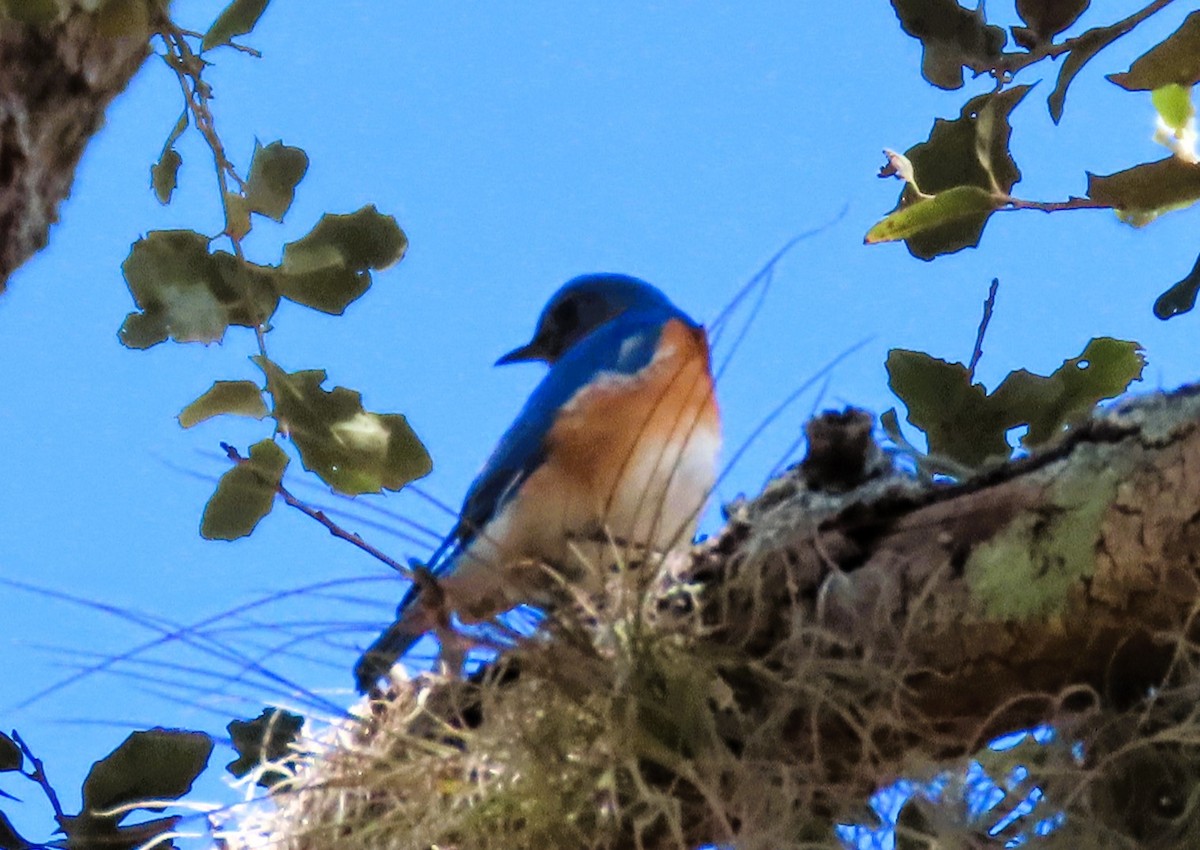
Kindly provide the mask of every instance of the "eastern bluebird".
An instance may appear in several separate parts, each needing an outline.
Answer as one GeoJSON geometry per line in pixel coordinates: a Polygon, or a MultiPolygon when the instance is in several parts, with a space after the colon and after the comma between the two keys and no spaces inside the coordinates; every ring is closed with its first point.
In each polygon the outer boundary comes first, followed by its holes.
{"type": "Polygon", "coordinates": [[[572,279],[552,297],[539,318],[533,340],[498,359],[497,364],[542,360],[551,366],[468,490],[459,521],[431,558],[427,569],[436,582],[414,582],[400,603],[395,622],[365,651],[354,670],[359,691],[367,692],[416,641],[453,611],[462,622],[481,622],[523,603],[536,603],[529,582],[516,567],[536,560],[573,581],[600,574],[595,560],[615,545],[660,552],[691,542],[699,514],[715,482],[720,429],[705,331],[655,288],[633,277],[596,273],[572,279]],[[439,601],[420,599],[423,587],[438,590],[439,601]]]}

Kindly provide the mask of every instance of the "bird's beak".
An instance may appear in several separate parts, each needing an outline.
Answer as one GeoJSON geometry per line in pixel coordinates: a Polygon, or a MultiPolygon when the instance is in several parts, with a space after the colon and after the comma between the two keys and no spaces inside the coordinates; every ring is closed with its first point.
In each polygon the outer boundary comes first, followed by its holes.
{"type": "Polygon", "coordinates": [[[539,349],[536,340],[517,348],[500,357],[495,363],[496,366],[506,365],[514,363],[542,360],[546,359],[544,353],[539,349]]]}

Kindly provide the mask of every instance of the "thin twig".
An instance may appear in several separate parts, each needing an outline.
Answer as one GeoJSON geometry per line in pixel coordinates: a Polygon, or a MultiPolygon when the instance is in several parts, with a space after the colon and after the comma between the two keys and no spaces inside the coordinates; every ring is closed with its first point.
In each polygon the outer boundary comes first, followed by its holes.
{"type": "Polygon", "coordinates": [[[43,762],[37,758],[18,732],[14,729],[11,734],[12,739],[19,747],[32,766],[32,771],[21,771],[22,775],[39,785],[50,804],[55,814],[56,821],[61,825],[65,822],[66,817],[56,793],[46,775],[43,762]]]}
{"type": "Polygon", "coordinates": [[[1060,202],[1052,202],[1030,201],[1009,196],[1004,199],[1006,206],[999,211],[1030,209],[1049,213],[1059,211],[1081,209],[1115,209],[1112,205],[1089,198],[1077,197],[1072,196],[1069,200],[1060,202]]]}
{"type": "MultiPolygon", "coordinates": [[[[312,507],[293,495],[280,481],[273,486],[279,496],[289,505],[324,526],[334,537],[347,541],[412,581],[418,581],[423,570],[414,570],[407,565],[401,563],[367,542],[356,533],[348,531],[329,518],[323,511],[312,507]]],[[[226,443],[221,443],[222,448],[230,460],[240,465],[249,463],[249,459],[240,455],[236,448],[226,443]]]]}
{"type": "MultiPolygon", "coordinates": [[[[158,22],[158,34],[163,42],[167,52],[163,58],[176,74],[185,100],[185,108],[191,112],[195,126],[205,140],[213,157],[225,224],[224,233],[229,239],[236,257],[240,260],[245,260],[241,242],[243,236],[234,225],[230,212],[229,201],[231,196],[229,184],[230,178],[236,183],[239,191],[244,193],[246,184],[228,158],[215,126],[215,120],[209,105],[212,95],[211,88],[201,77],[205,62],[193,50],[187,41],[187,36],[198,37],[197,33],[181,29],[166,16],[158,22]]],[[[260,324],[254,327],[259,354],[267,358],[264,326],[260,324]]],[[[258,57],[260,52],[231,42],[230,46],[258,57]]]]}
{"type": "Polygon", "coordinates": [[[227,179],[234,169],[226,154],[222,143],[215,129],[215,121],[207,102],[211,99],[211,89],[200,77],[204,62],[192,49],[180,29],[168,20],[160,24],[159,35],[167,49],[167,63],[175,71],[188,106],[193,115],[195,124],[212,152],[226,225],[225,233],[230,239],[235,255],[240,259],[245,259],[240,243],[241,235],[233,232],[228,202],[230,194],[227,179]]]}
{"type": "Polygon", "coordinates": [[[998,287],[998,278],[993,278],[983,306],[983,314],[978,328],[973,353],[968,368],[968,381],[973,382],[977,365],[982,355],[982,347],[987,329],[993,314],[998,287]]]}
{"type": "Polygon", "coordinates": [[[230,41],[223,45],[252,56],[255,58],[262,58],[262,52],[249,46],[230,41]]]}

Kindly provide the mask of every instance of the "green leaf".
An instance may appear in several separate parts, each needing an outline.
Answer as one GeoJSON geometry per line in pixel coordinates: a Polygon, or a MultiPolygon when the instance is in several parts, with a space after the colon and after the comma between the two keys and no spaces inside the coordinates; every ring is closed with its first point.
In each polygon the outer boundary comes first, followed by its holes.
{"type": "Polygon", "coordinates": [[[1118,211],[1124,221],[1135,226],[1143,226],[1164,213],[1189,206],[1200,199],[1200,165],[1187,163],[1176,157],[1168,157],[1158,161],[1141,164],[1107,176],[1099,176],[1088,173],[1088,198],[1110,206],[1118,211]]]}
{"type": "Polygon", "coordinates": [[[933,85],[950,90],[962,87],[964,66],[978,73],[989,69],[1001,55],[1007,36],[1002,28],[986,24],[982,5],[973,11],[964,8],[955,0],[892,0],[892,5],[904,32],[923,42],[922,75],[933,85]]]}
{"type": "Polygon", "coordinates": [[[1124,392],[1133,381],[1140,380],[1146,362],[1137,343],[1103,337],[1091,340],[1080,356],[1065,361],[1061,367],[1047,377],[1036,375],[1023,369],[1010,373],[992,394],[991,403],[1028,425],[1028,431],[1022,440],[1022,445],[1032,447],[1042,445],[1056,437],[1066,428],[1085,418],[1099,401],[1117,396],[1124,392]]]}
{"type": "Polygon", "coordinates": [[[164,151],[160,158],[151,169],[152,187],[159,202],[164,205],[169,204],[177,182],[177,173],[182,161],[181,156],[173,147],[164,151]]]}
{"type": "Polygon", "coordinates": [[[255,527],[272,509],[279,484],[289,462],[287,455],[270,438],[251,445],[249,458],[237,464],[222,476],[214,493],[205,506],[201,522],[201,537],[212,540],[233,540],[250,535],[255,527]]]}
{"type": "MultiPolygon", "coordinates": [[[[978,192],[971,194],[961,191],[963,187],[977,187],[989,195],[1008,194],[1021,175],[1008,150],[1011,128],[1008,116],[1029,90],[1030,86],[1015,86],[1000,92],[973,98],[964,105],[958,118],[953,120],[936,119],[927,141],[912,146],[905,154],[912,164],[917,183],[924,192],[935,196],[952,189],[960,189],[958,196],[944,203],[951,212],[968,208],[968,214],[951,216],[943,223],[921,230],[905,238],[907,248],[912,255],[925,260],[977,245],[988,218],[1001,204],[991,201],[985,206],[978,192]]],[[[905,185],[893,215],[923,200],[910,185],[905,185]]],[[[931,212],[942,212],[935,207],[931,212]]]]}
{"type": "Polygon", "coordinates": [[[184,408],[178,416],[178,421],[183,428],[189,428],[212,417],[224,414],[235,414],[261,420],[269,414],[264,402],[261,388],[250,381],[216,381],[204,394],[184,408]]]}
{"type": "Polygon", "coordinates": [[[362,408],[360,393],[341,387],[328,391],[321,389],[327,375],[322,369],[287,373],[266,358],[254,357],[267,376],[268,389],[274,401],[273,414],[280,430],[291,438],[300,452],[303,465],[339,492],[350,495],[398,489],[431,471],[432,465],[427,452],[402,415],[370,413],[362,408]]]}
{"type": "Polygon", "coordinates": [[[1153,90],[1151,96],[1153,105],[1165,124],[1170,128],[1178,132],[1184,130],[1194,115],[1194,109],[1191,99],[1191,88],[1172,83],[1153,90]]]}
{"type": "Polygon", "coordinates": [[[1200,287],[1200,256],[1191,271],[1186,277],[1174,285],[1156,299],[1153,310],[1156,317],[1163,320],[1188,312],[1194,307],[1200,287]]]}
{"type": "MultiPolygon", "coordinates": [[[[304,723],[302,716],[277,708],[266,708],[252,721],[233,720],[226,726],[239,758],[226,764],[226,770],[234,776],[241,778],[261,764],[288,762],[288,756],[292,754],[291,744],[297,739],[304,723]]],[[[260,775],[256,784],[269,788],[287,776],[284,772],[267,770],[260,775]]]]}
{"type": "Polygon", "coordinates": [[[1170,84],[1175,84],[1188,88],[1200,81],[1200,10],[1190,14],[1173,34],[1138,58],[1127,72],[1107,75],[1107,79],[1127,90],[1154,90],[1170,84]]]}
{"type": "Polygon", "coordinates": [[[277,281],[281,294],[290,300],[326,313],[338,315],[371,286],[370,269],[382,270],[399,261],[407,250],[407,238],[392,216],[380,214],[372,204],[348,215],[325,214],[311,232],[300,240],[286,244],[277,281]]]}
{"type": "Polygon", "coordinates": [[[268,5],[269,0],[233,0],[220,14],[203,37],[201,44],[201,51],[206,51],[215,47],[227,44],[234,38],[251,32],[268,5]]]}
{"type": "Polygon", "coordinates": [[[1133,28],[1135,23],[1124,22],[1109,26],[1090,29],[1073,40],[1073,46],[1063,62],[1054,88],[1047,101],[1049,112],[1056,125],[1061,119],[1065,105],[1066,93],[1072,81],[1082,68],[1097,54],[1133,28]]]}
{"type": "Polygon", "coordinates": [[[948,363],[924,353],[896,349],[889,352],[887,363],[890,387],[908,408],[907,422],[927,433],[930,455],[975,468],[991,459],[1007,457],[1010,451],[1006,432],[1023,424],[1029,427],[1021,445],[1042,446],[1085,417],[1099,401],[1122,394],[1132,381],[1140,379],[1144,365],[1140,345],[1104,337],[1091,340],[1079,357],[1068,360],[1047,378],[1022,370],[1011,372],[994,392],[989,395],[981,384],[971,382],[968,368],[960,363],[948,363]]]}
{"type": "Polygon", "coordinates": [[[1090,5],[1090,0],[1017,0],[1016,5],[1017,12],[1027,26],[1012,28],[1014,39],[1023,47],[1030,49],[1045,42],[1052,41],[1053,36],[1069,28],[1090,5]]]}
{"type": "MultiPolygon", "coordinates": [[[[83,784],[83,804],[85,813],[92,815],[121,806],[134,805],[147,801],[178,798],[190,790],[195,779],[206,766],[213,747],[212,739],[203,733],[172,729],[157,728],[133,733],[110,754],[93,765],[83,784]]],[[[113,821],[119,823],[127,813],[114,816],[113,821]]]]}
{"type": "Polygon", "coordinates": [[[897,241],[967,218],[977,218],[979,214],[997,209],[1004,204],[985,190],[975,186],[959,186],[944,191],[932,197],[921,199],[890,214],[871,228],[863,239],[866,244],[897,241]]]}
{"type": "Polygon", "coordinates": [[[245,189],[245,198],[249,210],[280,222],[293,202],[295,188],[306,172],[309,162],[307,155],[302,149],[285,145],[280,141],[275,141],[264,147],[256,144],[245,189]]]}
{"type": "Polygon", "coordinates": [[[987,393],[982,384],[971,382],[967,367],[960,363],[950,363],[921,352],[894,349],[889,352],[886,364],[890,387],[908,408],[907,422],[926,433],[930,455],[941,456],[971,467],[978,467],[991,458],[1008,456],[1010,449],[1005,436],[1011,425],[1003,412],[988,404],[987,393]]]}
{"type": "Polygon", "coordinates": [[[10,736],[0,732],[0,772],[9,772],[21,769],[24,759],[23,754],[18,744],[10,736]]]}
{"type": "Polygon", "coordinates": [[[146,348],[170,338],[178,342],[220,342],[228,325],[254,327],[265,322],[278,307],[279,295],[272,284],[272,270],[243,261],[226,252],[208,253],[208,238],[191,231],[153,231],[133,245],[122,267],[127,285],[141,313],[130,313],[118,334],[122,343],[131,348],[146,348]]]}
{"type": "Polygon", "coordinates": [[[174,148],[174,144],[186,129],[189,123],[189,111],[185,108],[165,141],[159,160],[151,169],[152,187],[160,203],[167,205],[176,186],[177,172],[182,160],[179,154],[174,148]]]}

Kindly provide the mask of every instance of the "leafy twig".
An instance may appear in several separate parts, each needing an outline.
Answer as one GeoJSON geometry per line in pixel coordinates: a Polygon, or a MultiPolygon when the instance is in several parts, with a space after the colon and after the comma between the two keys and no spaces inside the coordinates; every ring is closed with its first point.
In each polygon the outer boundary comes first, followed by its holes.
{"type": "MultiPolygon", "coordinates": [[[[1092,29],[1057,44],[1046,42],[1024,53],[1006,53],[990,67],[993,75],[999,77],[1006,76],[1010,77],[1024,68],[1045,58],[1057,58],[1086,43],[1093,37],[1096,30],[1092,29]]],[[[1097,29],[1110,30],[1122,35],[1131,30],[1147,18],[1170,5],[1175,0],[1152,0],[1146,7],[1111,25],[1097,29]]]]}
{"type": "MultiPolygon", "coordinates": [[[[244,235],[234,223],[229,206],[230,193],[228,180],[232,179],[237,185],[239,191],[245,191],[246,184],[227,157],[223,144],[215,129],[215,120],[208,103],[211,98],[211,88],[200,78],[205,62],[192,49],[187,41],[186,36],[198,37],[197,33],[182,29],[165,17],[158,22],[158,34],[164,43],[167,53],[163,58],[176,74],[183,93],[187,110],[191,112],[195,125],[205,140],[213,156],[225,223],[225,234],[230,240],[235,256],[240,260],[245,260],[241,242],[244,235]]],[[[256,340],[260,354],[266,358],[265,329],[261,324],[255,327],[256,340]]],[[[230,43],[234,47],[257,57],[262,55],[254,49],[230,43]]]]}
{"type": "MultiPolygon", "coordinates": [[[[348,531],[329,518],[323,511],[312,507],[293,495],[283,484],[279,483],[274,488],[286,504],[298,510],[325,527],[333,536],[346,541],[408,578],[417,581],[422,570],[414,570],[408,566],[397,561],[366,541],[358,534],[348,531]]],[[[230,460],[238,464],[249,463],[249,458],[243,457],[232,445],[221,443],[222,448],[230,460]]]]}

